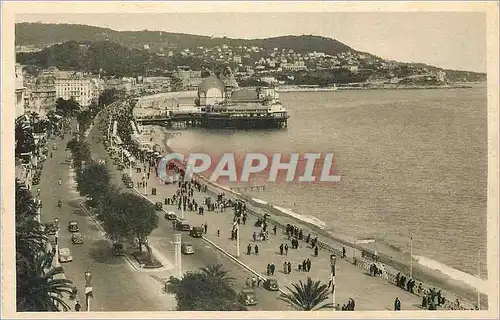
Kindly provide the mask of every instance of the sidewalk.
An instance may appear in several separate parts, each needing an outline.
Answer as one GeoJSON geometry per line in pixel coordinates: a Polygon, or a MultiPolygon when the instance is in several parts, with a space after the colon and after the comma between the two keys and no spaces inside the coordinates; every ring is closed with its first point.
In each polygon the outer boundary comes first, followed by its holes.
{"type": "MultiPolygon", "coordinates": [[[[272,229],[273,225],[268,226],[270,239],[264,242],[260,241],[253,242],[253,226],[257,219],[249,214],[245,225],[240,225],[240,261],[266,278],[266,272],[267,264],[274,263],[276,267],[275,276],[282,289],[300,280],[304,281],[309,277],[327,284],[330,279],[330,251],[320,250],[319,255],[315,257],[312,249],[306,246],[305,242],[299,240],[299,248],[294,250],[283,231],[278,228],[277,235],[273,235],[272,229]],[[297,265],[309,257],[312,263],[311,272],[298,271],[297,265]],[[288,255],[281,256],[278,249],[281,243],[289,245],[288,255]],[[284,261],[290,261],[292,266],[292,272],[284,275],[283,266],[284,261]],[[252,255],[246,255],[248,243],[252,245],[252,255]],[[257,257],[253,249],[256,243],[260,249],[257,257]]],[[[374,311],[379,310],[393,310],[394,299],[398,296],[401,301],[403,310],[420,310],[421,298],[397,287],[380,278],[368,275],[347,260],[337,259],[336,278],[336,302],[342,306],[351,296],[356,302],[356,310],[374,311]]],[[[196,212],[184,211],[184,218],[193,226],[209,225],[205,237],[232,255],[236,255],[236,241],[230,240],[230,236],[233,222],[233,211],[231,207],[222,213],[205,211],[204,215],[200,215],[196,212]],[[217,230],[220,230],[220,237],[217,236],[217,230]]],[[[168,206],[164,204],[164,199],[176,193],[177,185],[166,185],[157,180],[152,170],[147,188],[148,198],[154,202],[161,202],[165,211],[174,211],[180,218],[181,214],[176,206],[168,206]],[[152,188],[156,188],[156,196],[151,195],[152,188]]],[[[205,197],[210,196],[215,200],[211,194],[195,191],[194,198],[198,204],[203,204],[205,197]]],[[[142,180],[142,173],[137,173],[133,167],[132,176],[135,185],[142,180]]],[[[163,217],[164,213],[159,211],[160,223],[172,223],[163,217]]],[[[137,188],[137,192],[143,193],[145,188],[137,188]]],[[[186,232],[182,237],[190,237],[186,232]]]]}

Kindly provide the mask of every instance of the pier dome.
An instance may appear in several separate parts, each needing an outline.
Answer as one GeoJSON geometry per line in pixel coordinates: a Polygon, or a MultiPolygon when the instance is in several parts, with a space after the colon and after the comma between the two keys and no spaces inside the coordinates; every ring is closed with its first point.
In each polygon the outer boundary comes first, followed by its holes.
{"type": "Polygon", "coordinates": [[[220,102],[224,99],[224,84],[220,78],[213,74],[206,78],[202,81],[198,88],[198,97],[201,105],[213,105],[220,102]]]}

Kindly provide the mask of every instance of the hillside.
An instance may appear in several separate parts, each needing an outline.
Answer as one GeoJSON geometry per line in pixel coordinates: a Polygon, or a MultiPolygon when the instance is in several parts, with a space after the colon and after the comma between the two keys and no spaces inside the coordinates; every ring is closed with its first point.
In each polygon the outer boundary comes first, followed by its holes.
{"type": "Polygon", "coordinates": [[[15,45],[30,45],[43,46],[70,41],[108,41],[117,43],[128,48],[143,49],[144,44],[149,45],[150,51],[154,53],[177,49],[193,49],[200,46],[209,47],[220,46],[224,44],[232,46],[255,46],[270,49],[276,48],[283,49],[291,49],[300,53],[317,51],[329,54],[336,54],[355,50],[336,40],[324,37],[308,35],[296,36],[286,36],[263,39],[232,39],[224,37],[219,38],[204,36],[156,31],[116,31],[111,29],[84,25],[66,24],[17,23],[15,27],[15,45]]]}

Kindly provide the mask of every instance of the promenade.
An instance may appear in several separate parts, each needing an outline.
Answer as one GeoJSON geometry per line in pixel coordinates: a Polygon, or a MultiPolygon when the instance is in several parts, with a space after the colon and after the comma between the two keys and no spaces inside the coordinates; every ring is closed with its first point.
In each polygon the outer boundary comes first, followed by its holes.
{"type": "MultiPolygon", "coordinates": [[[[330,278],[330,251],[320,250],[318,256],[314,256],[314,251],[303,241],[299,241],[298,249],[291,249],[291,243],[284,232],[278,228],[277,234],[273,235],[273,225],[268,225],[269,239],[265,241],[254,241],[253,236],[256,217],[249,215],[245,225],[240,224],[240,255],[238,259],[247,266],[260,274],[262,278],[267,278],[267,265],[273,263],[276,267],[275,277],[282,289],[291,284],[303,281],[310,277],[314,280],[319,280],[328,285],[330,278]],[[298,264],[307,259],[311,260],[311,272],[298,271],[298,264]],[[292,269],[291,274],[284,274],[283,265],[285,261],[291,263],[292,269]],[[289,248],[287,255],[280,255],[279,244],[287,244],[289,248]],[[247,256],[247,247],[250,243],[252,253],[247,256]],[[258,255],[254,251],[254,245],[258,245],[258,255]]],[[[402,310],[420,310],[421,298],[397,287],[380,278],[371,276],[352,264],[352,260],[343,260],[338,257],[336,271],[336,303],[342,305],[348,302],[349,298],[353,298],[356,302],[356,310],[362,311],[393,310],[395,297],[399,297],[402,305],[402,310]]],[[[230,254],[236,256],[236,241],[231,239],[231,232],[233,225],[233,209],[228,207],[224,213],[217,210],[212,212],[205,209],[203,216],[193,211],[184,211],[184,217],[191,226],[198,226],[207,225],[207,233],[203,236],[230,254]]],[[[165,198],[170,198],[176,193],[178,186],[174,184],[166,185],[156,178],[153,169],[147,182],[147,198],[154,202],[161,202],[165,210],[175,212],[180,218],[181,212],[176,205],[165,205],[165,198]],[[156,195],[152,195],[152,188],[156,188],[156,195]]],[[[213,195],[195,190],[193,197],[198,204],[203,204],[206,197],[212,197],[212,201],[216,200],[213,195]]],[[[143,173],[137,173],[134,167],[132,171],[132,178],[135,184],[143,179],[143,173]]],[[[164,212],[157,212],[160,216],[160,224],[173,224],[164,218],[164,212]]],[[[137,192],[144,193],[144,188],[137,188],[137,192]]],[[[190,237],[187,233],[183,233],[183,238],[190,237]]]]}
{"type": "MultiPolygon", "coordinates": [[[[157,269],[142,269],[129,267],[135,277],[149,280],[145,286],[149,286],[150,293],[145,294],[141,291],[137,293],[138,297],[144,294],[144,298],[153,293],[158,295],[163,289],[165,281],[171,276],[179,276],[175,267],[175,257],[172,224],[164,219],[163,214],[160,214],[159,226],[147,238],[155,256],[160,255],[164,267],[157,269]]],[[[194,271],[211,264],[222,264],[225,270],[229,271],[230,275],[236,278],[234,285],[236,291],[246,288],[246,278],[253,274],[242,268],[218,250],[201,239],[195,239],[183,234],[183,241],[190,241],[195,250],[195,255],[182,255],[182,272],[194,271]]],[[[125,187],[121,179],[123,174],[117,169],[102,143],[97,142],[101,135],[97,125],[90,130],[88,139],[94,160],[105,159],[112,179],[111,183],[119,188],[121,192],[130,192],[134,193],[137,191],[125,187]]],[[[259,303],[255,306],[248,307],[248,310],[279,311],[293,310],[284,302],[277,299],[277,292],[268,291],[262,288],[255,288],[259,303]]],[[[170,310],[174,310],[176,303],[172,296],[163,294],[163,297],[157,298],[167,302],[170,310]]],[[[166,310],[166,306],[159,308],[152,306],[147,310],[145,305],[136,310],[153,311],[161,311],[166,310]]],[[[120,276],[126,279],[130,276],[130,272],[120,276]]],[[[113,309],[128,311],[128,306],[121,309],[113,309]]],[[[99,115],[94,123],[99,124],[99,115]]],[[[129,254],[129,261],[133,261],[133,257],[129,254]]],[[[131,248],[126,248],[129,253],[131,248]]]]}

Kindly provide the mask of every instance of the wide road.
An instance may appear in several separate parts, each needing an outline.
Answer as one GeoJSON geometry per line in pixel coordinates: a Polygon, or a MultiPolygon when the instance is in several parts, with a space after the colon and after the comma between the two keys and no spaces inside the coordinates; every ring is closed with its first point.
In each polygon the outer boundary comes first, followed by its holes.
{"type": "MultiPolygon", "coordinates": [[[[88,270],[92,272],[92,282],[94,297],[91,301],[91,311],[164,311],[175,310],[176,302],[173,296],[163,292],[163,281],[176,274],[174,265],[173,235],[171,224],[160,216],[159,226],[148,239],[166,260],[171,261],[170,265],[160,271],[138,271],[123,257],[116,257],[111,254],[111,245],[91,218],[79,207],[83,199],[78,194],[70,165],[64,161],[70,156],[69,151],[65,151],[66,144],[70,139],[68,134],[64,140],[59,138],[49,141],[48,145],[53,154],[53,158],[48,158],[45,162],[39,186],[33,188],[35,194],[37,187],[41,189],[41,198],[43,205],[41,216],[42,222],[52,222],[55,217],[59,218],[59,248],[70,248],[74,261],[62,264],[67,278],[73,281],[79,291],[79,300],[85,310],[83,290],[85,285],[84,273],[88,270]],[[76,221],[84,238],[84,244],[71,244],[71,234],[67,228],[69,221],[76,221]],[[57,200],[64,202],[62,208],[57,207],[57,200]],[[57,182],[60,177],[63,181],[60,187],[57,182]],[[53,144],[57,144],[57,150],[53,150],[53,144]]],[[[236,278],[235,289],[239,290],[245,287],[245,279],[251,275],[201,239],[189,239],[195,249],[195,255],[183,256],[182,265],[183,272],[196,270],[209,264],[220,263],[236,278]]],[[[256,291],[259,304],[249,310],[290,310],[288,305],[277,299],[277,293],[258,288],[256,291]]],[[[103,145],[96,142],[91,138],[101,136],[96,125],[91,131],[89,138],[94,159],[108,157],[103,145]]],[[[121,181],[121,174],[114,166],[110,166],[114,184],[122,187],[122,191],[133,192],[133,189],[124,188],[121,181]]]]}
{"type": "MultiPolygon", "coordinates": [[[[196,239],[191,237],[187,234],[183,234],[183,240],[191,242],[195,251],[195,255],[182,255],[182,271],[184,272],[197,270],[202,267],[212,264],[222,264],[226,270],[228,270],[231,276],[235,278],[235,289],[238,291],[246,287],[246,278],[252,276],[252,274],[238,265],[216,249],[201,239],[196,239]]],[[[159,212],[159,225],[148,238],[149,243],[165,258],[171,262],[172,269],[170,271],[152,272],[148,272],[151,278],[157,279],[157,284],[160,284],[171,275],[177,276],[174,265],[175,261],[175,257],[173,241],[173,233],[172,223],[163,218],[164,213],[159,212]]],[[[101,136],[98,126],[100,119],[98,118],[94,121],[95,125],[91,130],[87,139],[89,141],[94,160],[106,158],[112,179],[112,183],[120,188],[120,192],[126,192],[137,193],[132,189],[126,188],[121,179],[122,175],[113,164],[102,143],[97,142],[101,136]]],[[[257,306],[249,307],[248,310],[281,311],[292,310],[286,303],[276,298],[280,292],[274,292],[268,291],[262,288],[256,288],[256,294],[259,302],[257,306]]]]}
{"type": "Polygon", "coordinates": [[[110,251],[110,245],[103,237],[100,231],[94,225],[91,220],[79,207],[81,199],[78,194],[70,176],[70,166],[64,160],[69,154],[65,149],[66,143],[70,140],[68,136],[65,140],[49,141],[49,147],[53,154],[53,158],[48,158],[45,162],[39,186],[33,187],[34,193],[38,187],[41,189],[41,198],[43,206],[41,213],[41,222],[51,222],[57,217],[60,222],[59,242],[60,248],[70,248],[74,261],[62,264],[67,278],[73,281],[79,291],[79,300],[84,310],[85,309],[83,292],[85,284],[84,273],[88,270],[92,272],[93,277],[92,282],[94,297],[91,302],[91,311],[166,311],[176,307],[172,295],[160,294],[157,281],[148,274],[136,272],[124,257],[114,257],[110,251]],[[77,221],[84,240],[84,244],[72,244],[67,226],[70,221],[77,221]],[[63,202],[62,208],[58,208],[57,203],[58,199],[63,202]],[[60,177],[63,185],[59,186],[57,182],[60,177]],[[54,144],[58,145],[56,150],[52,150],[54,144]]]}

